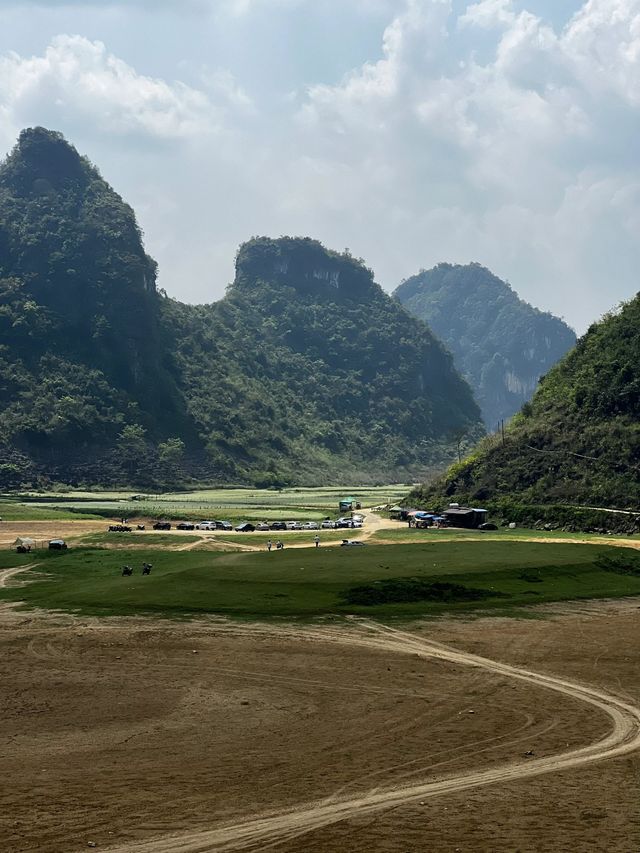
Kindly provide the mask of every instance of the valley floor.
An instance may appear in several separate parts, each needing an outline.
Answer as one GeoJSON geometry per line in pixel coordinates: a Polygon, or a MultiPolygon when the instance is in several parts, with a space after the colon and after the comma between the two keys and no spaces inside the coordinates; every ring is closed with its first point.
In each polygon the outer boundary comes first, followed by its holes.
{"type": "Polygon", "coordinates": [[[3,722],[0,734],[3,768],[0,801],[0,848],[5,853],[71,853],[85,849],[89,841],[113,853],[273,849],[283,853],[446,853],[540,853],[570,850],[627,853],[640,849],[640,756],[639,752],[529,778],[517,778],[535,763],[594,743],[613,732],[611,716],[576,697],[495,671],[417,652],[412,638],[599,688],[633,706],[640,704],[640,671],[637,667],[640,619],[637,599],[538,607],[538,619],[486,618],[442,618],[412,625],[407,647],[369,641],[379,635],[361,623],[298,628],[235,624],[213,619],[178,624],[150,619],[92,619],[4,608],[0,613],[0,682],[3,686],[3,722]],[[345,809],[343,820],[323,825],[308,815],[341,802],[369,802],[383,792],[506,766],[510,781],[384,804],[375,809],[345,809]],[[243,835],[247,822],[267,812],[288,813],[280,836],[243,835]]]}

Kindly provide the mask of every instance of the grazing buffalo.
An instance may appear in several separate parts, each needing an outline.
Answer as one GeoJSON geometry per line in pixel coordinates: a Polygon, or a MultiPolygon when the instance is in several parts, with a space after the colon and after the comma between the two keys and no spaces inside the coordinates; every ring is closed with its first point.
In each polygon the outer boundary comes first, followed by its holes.
{"type": "Polygon", "coordinates": [[[126,565],[122,567],[122,576],[132,576],[133,572],[133,570],[131,566],[126,565]]]}
{"type": "Polygon", "coordinates": [[[152,567],[152,564],[146,563],[147,562],[143,563],[142,572],[143,575],[150,575],[152,567]]]}

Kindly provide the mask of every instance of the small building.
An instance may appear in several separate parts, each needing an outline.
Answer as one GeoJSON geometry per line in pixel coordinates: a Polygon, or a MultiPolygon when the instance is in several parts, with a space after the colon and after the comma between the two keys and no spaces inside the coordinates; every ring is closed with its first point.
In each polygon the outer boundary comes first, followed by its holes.
{"type": "Polygon", "coordinates": [[[441,513],[448,524],[455,527],[459,527],[471,529],[476,529],[482,524],[486,522],[487,514],[487,510],[479,508],[472,508],[456,505],[451,505],[441,513]]]}
{"type": "Polygon", "coordinates": [[[25,553],[29,552],[37,546],[35,540],[29,537],[18,537],[14,543],[15,550],[19,553],[25,553]]]}
{"type": "Polygon", "coordinates": [[[361,505],[356,498],[352,497],[345,497],[339,501],[339,509],[340,513],[352,511],[356,509],[360,509],[361,505]]]}

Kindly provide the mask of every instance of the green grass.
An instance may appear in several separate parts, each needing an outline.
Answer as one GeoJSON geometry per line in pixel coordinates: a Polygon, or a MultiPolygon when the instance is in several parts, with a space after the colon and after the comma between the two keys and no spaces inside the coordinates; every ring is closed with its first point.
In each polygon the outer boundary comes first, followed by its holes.
{"type": "Polygon", "coordinates": [[[27,606],[64,610],[90,615],[153,614],[177,618],[187,615],[215,614],[244,619],[310,619],[323,616],[355,614],[380,619],[408,619],[447,612],[468,613],[476,610],[502,612],[529,604],[564,600],[640,595],[640,577],[603,570],[596,563],[598,555],[611,552],[604,546],[487,541],[483,542],[458,542],[389,546],[368,546],[358,549],[320,549],[248,552],[244,553],[180,552],[152,549],[127,552],[80,548],[61,554],[37,553],[22,562],[43,559],[38,571],[30,573],[34,582],[20,588],[0,589],[0,600],[24,601],[27,606]],[[345,598],[353,587],[393,578],[415,578],[485,589],[491,596],[480,601],[387,603],[371,606],[348,604],[345,598]],[[137,572],[131,579],[119,576],[122,563],[131,563],[137,572]],[[155,565],[151,577],[141,577],[140,566],[144,560],[155,565]]]}
{"type": "Polygon", "coordinates": [[[139,547],[146,547],[160,545],[178,546],[199,540],[200,536],[192,534],[181,534],[175,537],[171,534],[155,533],[114,533],[107,532],[103,533],[92,533],[82,536],[77,540],[85,547],[107,545],[125,548],[132,546],[139,547]]]}
{"type": "Polygon", "coordinates": [[[177,493],[141,495],[142,500],[131,500],[134,491],[125,492],[101,491],[34,492],[2,497],[6,513],[0,504],[0,516],[12,520],[48,520],[59,519],[141,517],[178,519],[195,521],[206,520],[230,520],[234,525],[242,521],[303,520],[319,521],[327,516],[338,517],[340,497],[351,496],[357,498],[363,506],[383,504],[399,500],[411,487],[404,485],[358,488],[353,486],[313,488],[293,488],[281,490],[230,488],[177,493]]]}
{"type": "Polygon", "coordinates": [[[56,521],[79,520],[100,520],[100,515],[92,513],[88,510],[76,510],[63,506],[44,506],[12,502],[2,502],[0,506],[0,520],[5,521],[56,521]]]}
{"type": "Polygon", "coordinates": [[[456,529],[410,529],[406,525],[402,528],[378,530],[371,536],[371,541],[390,541],[398,544],[402,543],[427,542],[436,543],[445,539],[461,540],[482,537],[488,540],[520,541],[532,538],[577,540],[587,542],[605,538],[609,540],[618,540],[622,542],[636,542],[640,540],[640,536],[612,535],[566,532],[561,530],[550,531],[522,528],[511,529],[507,528],[500,528],[494,531],[487,531],[456,529]]]}

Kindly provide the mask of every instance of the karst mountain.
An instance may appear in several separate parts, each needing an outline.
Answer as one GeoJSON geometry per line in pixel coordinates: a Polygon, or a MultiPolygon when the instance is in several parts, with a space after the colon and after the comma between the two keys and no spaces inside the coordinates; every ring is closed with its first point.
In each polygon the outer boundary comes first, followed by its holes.
{"type": "Polygon", "coordinates": [[[462,434],[470,440],[483,434],[480,413],[467,382],[456,372],[451,355],[427,327],[381,290],[364,262],[329,250],[310,238],[253,239],[239,248],[235,278],[223,299],[208,305],[185,305],[166,297],[156,289],[156,264],[145,252],[134,212],[106,182],[95,167],[59,134],[39,127],[22,131],[16,147],[0,167],[0,486],[46,485],[54,481],[85,484],[159,486],[192,480],[265,484],[387,481],[412,478],[449,459],[462,434]]]}

